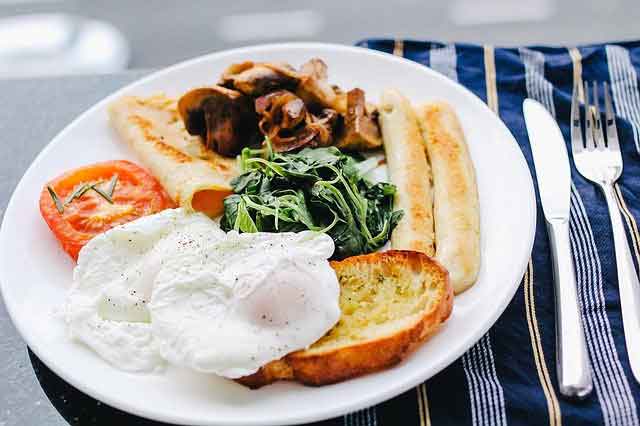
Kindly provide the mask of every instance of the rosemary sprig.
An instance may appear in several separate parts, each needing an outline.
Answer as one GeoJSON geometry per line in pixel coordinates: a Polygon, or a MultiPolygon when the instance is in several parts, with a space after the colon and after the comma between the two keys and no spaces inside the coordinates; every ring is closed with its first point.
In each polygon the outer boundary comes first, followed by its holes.
{"type": "Polygon", "coordinates": [[[81,197],[90,190],[94,191],[112,205],[114,202],[112,198],[118,179],[118,175],[115,174],[110,181],[106,191],[97,186],[102,182],[97,182],[93,184],[86,183],[77,187],[65,200],[63,204],[59,197],[51,186],[47,186],[48,191],[55,204],[56,208],[61,215],[64,211],[64,207],[69,205],[76,199],[81,197]]]}
{"type": "Polygon", "coordinates": [[[47,186],[47,189],[59,213],[62,214],[64,213],[64,207],[55,191],[54,190],[51,186],[47,186]]]}
{"type": "Polygon", "coordinates": [[[88,184],[84,184],[80,186],[79,186],[75,191],[68,196],[64,203],[64,206],[68,206],[74,199],[79,198],[92,188],[92,185],[88,184]]]}
{"type": "Polygon", "coordinates": [[[91,186],[91,188],[108,202],[111,204],[113,204],[114,203],[110,195],[108,194],[97,186],[97,184],[95,184],[91,186]]]}
{"type": "Polygon", "coordinates": [[[109,184],[108,188],[106,192],[109,196],[109,197],[113,197],[113,194],[118,181],[118,176],[119,175],[115,174],[114,175],[110,181],[109,184]]]}

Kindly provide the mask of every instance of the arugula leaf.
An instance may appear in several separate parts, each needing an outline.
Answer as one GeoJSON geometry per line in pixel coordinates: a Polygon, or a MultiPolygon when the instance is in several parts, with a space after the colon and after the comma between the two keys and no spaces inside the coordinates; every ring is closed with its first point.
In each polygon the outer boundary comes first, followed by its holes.
{"type": "Polygon", "coordinates": [[[240,232],[296,232],[308,229],[326,233],[334,239],[336,249],[333,258],[341,258],[374,251],[384,245],[402,216],[402,211],[393,211],[393,203],[396,187],[388,183],[372,183],[363,177],[363,171],[370,168],[371,164],[363,164],[362,156],[348,155],[333,147],[311,149],[307,148],[295,153],[274,153],[268,141],[263,149],[244,148],[240,156],[240,166],[243,173],[230,182],[235,193],[224,200],[224,214],[220,226],[225,230],[235,229],[240,232]]]}
{"type": "Polygon", "coordinates": [[[258,229],[254,221],[249,213],[247,209],[245,197],[241,197],[240,201],[237,207],[237,213],[236,218],[234,224],[234,230],[241,232],[245,232],[249,233],[258,232],[258,229]]]}

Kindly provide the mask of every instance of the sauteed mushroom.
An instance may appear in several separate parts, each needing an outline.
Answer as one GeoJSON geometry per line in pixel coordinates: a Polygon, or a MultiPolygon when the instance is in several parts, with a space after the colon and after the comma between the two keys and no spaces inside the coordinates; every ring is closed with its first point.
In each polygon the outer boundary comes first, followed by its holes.
{"type": "Polygon", "coordinates": [[[288,70],[286,64],[280,65],[276,68],[272,68],[262,64],[248,61],[242,63],[234,64],[227,68],[222,75],[220,85],[227,87],[232,88],[250,96],[260,96],[279,89],[294,89],[298,84],[297,76],[289,74],[294,69],[288,70]]]}
{"type": "Polygon", "coordinates": [[[300,67],[300,72],[304,74],[310,75],[318,80],[323,81],[328,81],[328,68],[325,62],[318,58],[312,58],[300,67]]]}
{"type": "Polygon", "coordinates": [[[261,96],[275,90],[283,89],[291,91],[300,97],[307,105],[318,109],[331,108],[342,114],[346,114],[346,95],[335,90],[327,81],[327,66],[321,59],[313,58],[301,67],[299,72],[288,64],[273,62],[263,63],[245,62],[232,65],[226,69],[222,76],[220,84],[225,87],[232,88],[250,96],[261,96]]]}
{"type": "Polygon", "coordinates": [[[186,130],[193,135],[198,135],[202,137],[207,147],[225,156],[233,156],[239,153],[243,147],[254,144],[258,137],[257,120],[251,99],[240,92],[219,86],[212,86],[191,90],[181,97],[178,103],[178,111],[185,124],[186,130]]]}
{"type": "Polygon", "coordinates": [[[275,151],[288,151],[307,146],[313,147],[330,145],[333,140],[333,130],[337,122],[338,114],[330,109],[323,109],[316,115],[309,112],[301,98],[286,90],[280,90],[256,99],[255,104],[256,113],[260,116],[259,127],[261,132],[270,139],[275,151]]]}
{"type": "Polygon", "coordinates": [[[313,58],[301,66],[299,74],[300,80],[296,93],[299,96],[308,104],[331,108],[342,114],[346,114],[346,96],[337,86],[333,86],[328,83],[328,67],[320,58],[313,58]]]}
{"type": "Polygon", "coordinates": [[[232,156],[240,152],[243,147],[259,142],[260,132],[270,139],[275,150],[288,151],[307,146],[314,147],[334,144],[338,147],[349,150],[366,150],[380,147],[382,142],[377,122],[375,107],[366,104],[364,92],[358,88],[345,93],[337,86],[329,85],[327,65],[320,58],[313,58],[296,70],[287,63],[269,62],[259,63],[248,61],[231,65],[223,72],[219,85],[191,90],[180,99],[178,107],[188,133],[202,136],[207,147],[224,155],[232,156]]]}
{"type": "Polygon", "coordinates": [[[367,111],[364,92],[361,89],[357,88],[347,92],[347,110],[344,122],[344,131],[336,145],[337,147],[352,150],[361,150],[372,149],[382,146],[382,141],[378,125],[375,119],[375,113],[371,114],[367,111]]]}

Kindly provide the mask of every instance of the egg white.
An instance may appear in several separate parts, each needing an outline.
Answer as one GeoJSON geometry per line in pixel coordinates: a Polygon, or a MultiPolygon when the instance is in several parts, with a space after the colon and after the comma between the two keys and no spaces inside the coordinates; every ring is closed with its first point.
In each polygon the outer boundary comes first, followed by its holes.
{"type": "Polygon", "coordinates": [[[65,320],[71,337],[84,343],[113,365],[126,371],[149,372],[161,370],[167,362],[199,371],[234,378],[253,373],[261,366],[290,352],[307,347],[328,331],[339,319],[339,283],[327,260],[334,251],[333,240],[327,235],[310,232],[274,234],[266,233],[246,234],[224,233],[215,222],[204,215],[188,213],[181,208],[161,212],[112,229],[94,238],[81,250],[65,309],[65,320]]]}

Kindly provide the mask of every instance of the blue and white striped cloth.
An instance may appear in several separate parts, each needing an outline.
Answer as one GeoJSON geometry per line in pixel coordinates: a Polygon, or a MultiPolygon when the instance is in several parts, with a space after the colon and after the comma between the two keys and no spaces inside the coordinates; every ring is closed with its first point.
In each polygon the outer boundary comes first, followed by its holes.
{"type": "MultiPolygon", "coordinates": [[[[573,402],[562,399],[558,393],[555,366],[554,306],[552,276],[546,229],[539,218],[532,257],[520,287],[511,303],[492,329],[464,355],[445,370],[422,385],[390,401],[322,424],[351,426],[396,425],[586,425],[631,426],[640,425],[640,385],[633,379],[625,349],[611,230],[605,200],[597,188],[572,169],[570,237],[576,269],[578,290],[594,382],[594,393],[585,401],[573,402]]],[[[640,262],[640,234],[637,223],[640,218],[640,92],[638,88],[638,74],[640,70],[640,41],[565,48],[534,47],[524,48],[501,48],[477,45],[376,39],[363,41],[359,45],[401,56],[424,64],[465,86],[486,102],[503,120],[516,138],[532,170],[532,158],[522,113],[522,101],[528,97],[538,100],[556,117],[568,142],[570,102],[574,81],[607,81],[611,84],[624,158],[624,172],[615,190],[636,260],[640,262]]],[[[538,218],[544,217],[539,206],[538,218]]]]}

